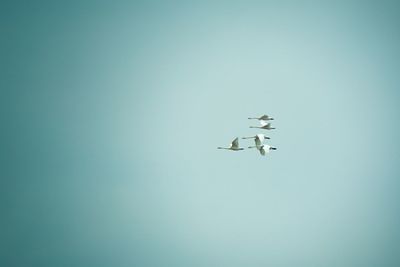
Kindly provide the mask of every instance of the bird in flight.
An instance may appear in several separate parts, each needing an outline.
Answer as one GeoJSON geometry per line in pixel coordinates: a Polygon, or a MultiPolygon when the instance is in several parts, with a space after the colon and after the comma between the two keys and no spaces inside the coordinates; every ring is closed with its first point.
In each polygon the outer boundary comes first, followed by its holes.
{"type": "Polygon", "coordinates": [[[250,119],[256,119],[262,121],[260,120],[266,121],[270,120],[274,120],[275,119],[267,115],[263,115],[259,117],[257,118],[258,117],[247,118],[250,119]]]}
{"type": "Polygon", "coordinates": [[[265,139],[270,139],[270,137],[268,137],[263,134],[257,134],[257,135],[250,137],[242,137],[242,139],[254,139],[256,147],[259,149],[260,148],[262,144],[265,139]]]}
{"type": "MultiPolygon", "coordinates": [[[[263,134],[257,134],[253,136],[243,137],[241,138],[244,139],[253,139],[255,143],[255,146],[249,146],[248,149],[255,148],[258,150],[260,154],[264,156],[272,150],[276,150],[277,148],[271,146],[263,143],[265,139],[269,139],[271,138],[263,134]]],[[[263,115],[258,118],[253,118],[249,117],[248,119],[256,119],[260,122],[260,126],[250,126],[250,128],[258,128],[260,129],[271,130],[276,128],[272,127],[270,122],[267,122],[275,119],[267,115],[263,115]]],[[[244,150],[244,148],[240,148],[239,145],[239,141],[237,136],[231,143],[229,147],[217,147],[217,149],[222,149],[235,151],[244,150]]]]}
{"type": "Polygon", "coordinates": [[[266,121],[262,120],[260,120],[260,125],[262,126],[250,126],[250,128],[258,128],[260,129],[271,130],[276,128],[271,127],[271,123],[267,123],[266,121]]]}
{"type": "Polygon", "coordinates": [[[269,145],[264,144],[264,145],[259,146],[261,147],[255,146],[251,146],[247,147],[250,149],[253,148],[257,148],[257,149],[263,157],[264,155],[265,157],[265,154],[270,152],[270,150],[276,150],[277,148],[269,146],[269,145]]]}
{"type": "Polygon", "coordinates": [[[217,147],[217,149],[223,149],[235,151],[244,150],[244,148],[240,148],[239,146],[239,142],[238,138],[235,138],[231,143],[229,147],[217,147]]]}

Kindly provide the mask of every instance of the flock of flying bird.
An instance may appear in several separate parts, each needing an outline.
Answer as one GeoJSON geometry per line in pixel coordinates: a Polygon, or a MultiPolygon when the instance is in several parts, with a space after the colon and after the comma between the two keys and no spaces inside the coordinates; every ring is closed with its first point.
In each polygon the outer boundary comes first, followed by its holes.
{"type": "MultiPolygon", "coordinates": [[[[248,147],[249,149],[256,148],[260,153],[263,156],[271,150],[276,150],[276,148],[263,143],[264,139],[270,139],[270,137],[266,136],[263,134],[257,134],[257,135],[249,137],[242,137],[242,139],[254,139],[255,143],[255,146],[250,146],[248,147]]],[[[267,130],[271,130],[276,128],[271,127],[271,123],[267,121],[275,120],[273,118],[267,115],[263,115],[257,118],[247,118],[250,119],[255,119],[259,120],[260,124],[260,126],[250,126],[250,128],[257,128],[267,130]]],[[[235,138],[231,143],[229,147],[216,147],[219,149],[224,149],[228,150],[237,151],[244,150],[244,148],[240,148],[239,145],[239,139],[235,138]]]]}

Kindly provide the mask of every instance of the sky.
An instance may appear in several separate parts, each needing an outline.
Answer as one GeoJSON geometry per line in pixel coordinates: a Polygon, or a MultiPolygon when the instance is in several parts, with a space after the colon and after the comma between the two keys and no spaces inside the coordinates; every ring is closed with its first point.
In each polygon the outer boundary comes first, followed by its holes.
{"type": "MultiPolygon", "coordinates": [[[[344,266],[400,266],[400,180],[399,72],[400,66],[400,5],[393,1],[87,1],[11,1],[0,4],[1,49],[0,110],[1,125],[0,234],[0,266],[196,266],[344,266]],[[256,150],[233,151],[217,150],[216,146],[227,146],[234,138],[258,134],[265,133],[271,138],[267,143],[278,148],[262,158],[256,150]],[[265,114],[273,116],[275,130],[267,131],[248,128],[258,122],[246,119],[265,114]]],[[[253,144],[250,140],[239,140],[242,148],[253,144]]]]}

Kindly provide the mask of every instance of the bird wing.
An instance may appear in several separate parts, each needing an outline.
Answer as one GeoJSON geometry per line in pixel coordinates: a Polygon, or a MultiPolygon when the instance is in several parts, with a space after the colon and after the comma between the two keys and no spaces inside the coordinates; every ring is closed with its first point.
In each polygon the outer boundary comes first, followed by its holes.
{"type": "Polygon", "coordinates": [[[268,124],[267,121],[263,120],[261,120],[259,121],[261,126],[264,126],[268,124]]]}
{"type": "Polygon", "coordinates": [[[258,150],[259,149],[260,149],[262,145],[262,144],[261,140],[257,137],[255,140],[255,144],[258,150]]]}
{"type": "Polygon", "coordinates": [[[269,116],[268,115],[264,115],[259,118],[261,120],[268,120],[269,118],[269,116]]]}
{"type": "Polygon", "coordinates": [[[263,142],[265,138],[263,134],[257,134],[256,137],[257,138],[262,142],[262,140],[263,142]]]}
{"type": "Polygon", "coordinates": [[[262,146],[259,150],[260,154],[264,156],[265,154],[265,150],[262,146]]]}
{"type": "Polygon", "coordinates": [[[270,147],[272,147],[268,145],[264,145],[263,147],[266,153],[269,153],[270,151],[270,147]]]}
{"type": "Polygon", "coordinates": [[[236,138],[232,141],[231,146],[231,148],[239,148],[239,143],[238,138],[236,138]]]}

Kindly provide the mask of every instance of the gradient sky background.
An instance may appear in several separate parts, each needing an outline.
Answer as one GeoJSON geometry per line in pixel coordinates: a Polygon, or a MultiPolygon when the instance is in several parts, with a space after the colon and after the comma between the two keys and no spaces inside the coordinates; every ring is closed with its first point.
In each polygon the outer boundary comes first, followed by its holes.
{"type": "MultiPolygon", "coordinates": [[[[400,5],[393,1],[203,1],[153,1],[146,4],[132,1],[11,1],[0,6],[1,53],[1,126],[0,235],[0,266],[278,266],[400,266],[400,145],[399,138],[400,92],[400,5]],[[228,145],[234,137],[259,133],[249,127],[247,117],[265,114],[275,117],[275,131],[268,132],[277,150],[265,157],[252,150],[237,152],[217,150],[217,146],[228,145]]],[[[245,147],[252,142],[240,142],[245,147]]]]}

